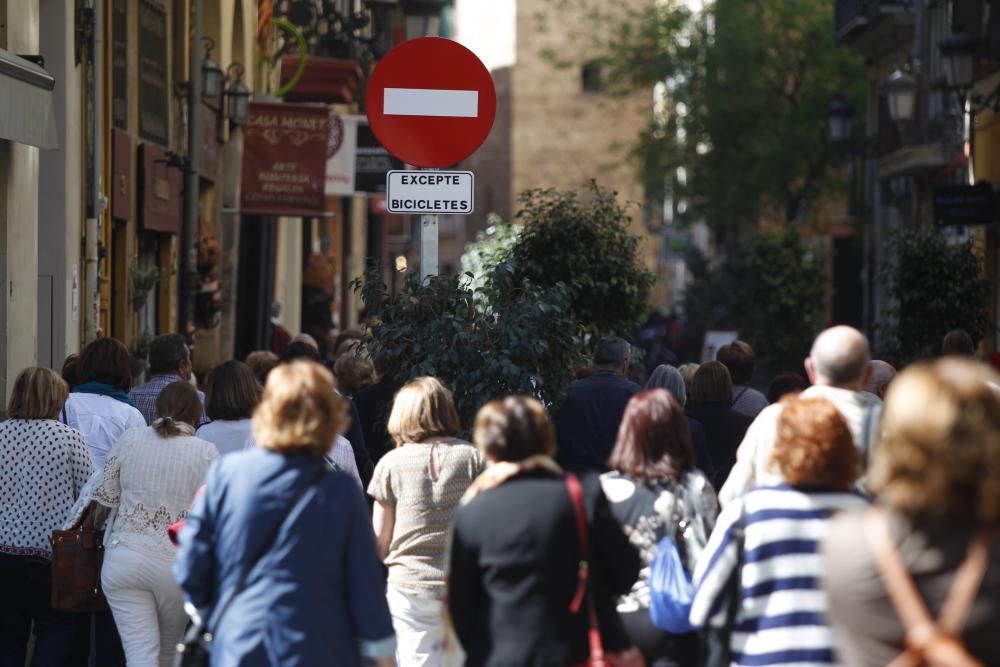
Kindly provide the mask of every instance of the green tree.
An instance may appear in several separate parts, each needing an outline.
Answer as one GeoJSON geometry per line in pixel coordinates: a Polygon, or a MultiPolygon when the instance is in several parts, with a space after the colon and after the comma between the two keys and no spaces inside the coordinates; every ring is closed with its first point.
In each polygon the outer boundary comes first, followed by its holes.
{"type": "Polygon", "coordinates": [[[516,282],[547,287],[565,284],[571,298],[571,310],[586,332],[595,335],[627,335],[634,331],[646,312],[648,295],[655,276],[644,269],[638,255],[640,238],[630,233],[628,226],[630,219],[626,210],[617,200],[616,194],[591,181],[584,196],[571,191],[529,189],[520,196],[521,208],[515,218],[524,227],[507,255],[516,282]]]}
{"type": "Polygon", "coordinates": [[[986,311],[992,291],[990,284],[983,276],[983,259],[981,250],[972,239],[959,243],[950,243],[939,230],[931,228],[902,230],[890,240],[890,259],[880,277],[888,289],[892,304],[885,312],[885,324],[878,329],[879,337],[885,344],[889,358],[901,365],[938,355],[944,334],[954,329],[965,329],[977,343],[985,336],[989,326],[986,311]]]}
{"type": "Polygon", "coordinates": [[[787,371],[800,371],[813,339],[823,327],[825,310],[826,264],[824,254],[811,247],[793,228],[760,233],[751,240],[748,252],[730,257],[724,262],[711,262],[697,253],[688,260],[694,277],[683,299],[689,322],[689,354],[698,354],[705,330],[712,329],[734,329],[753,346],[761,366],[770,374],[787,371]]]}
{"type": "Polygon", "coordinates": [[[602,10],[614,4],[588,0],[551,0],[561,11],[574,8],[590,18],[613,93],[654,90],[657,98],[650,125],[637,139],[634,150],[647,192],[653,197],[670,195],[680,205],[681,218],[706,221],[718,239],[731,248],[763,219],[794,224],[814,214],[814,202],[843,185],[828,136],[828,105],[835,93],[845,93],[859,106],[864,94],[864,69],[859,59],[835,43],[833,35],[833,3],[828,0],[713,0],[696,12],[679,0],[665,0],[622,15],[620,8],[602,10]],[[607,38],[607,24],[616,21],[618,27],[607,38]]]}

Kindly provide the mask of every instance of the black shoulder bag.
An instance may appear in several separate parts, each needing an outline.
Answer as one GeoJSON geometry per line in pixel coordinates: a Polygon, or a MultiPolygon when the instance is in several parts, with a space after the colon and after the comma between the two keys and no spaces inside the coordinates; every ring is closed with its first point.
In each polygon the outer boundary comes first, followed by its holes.
{"type": "MultiPolygon", "coordinates": [[[[289,517],[294,515],[305,499],[308,491],[318,484],[329,470],[328,466],[324,463],[319,470],[297,493],[285,518],[279,521],[254,555],[253,559],[248,560],[233,591],[216,613],[210,614],[217,624],[221,620],[231,603],[245,588],[249,574],[264,555],[270,550],[289,517]]],[[[207,667],[210,663],[211,646],[213,639],[213,633],[208,626],[208,619],[201,619],[190,627],[181,643],[177,645],[177,654],[174,660],[174,667],[207,667]]]]}

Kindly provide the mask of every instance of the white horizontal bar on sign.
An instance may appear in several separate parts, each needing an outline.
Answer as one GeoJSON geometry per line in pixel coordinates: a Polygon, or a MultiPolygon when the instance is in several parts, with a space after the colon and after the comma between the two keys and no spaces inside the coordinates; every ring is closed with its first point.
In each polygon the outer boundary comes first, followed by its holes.
{"type": "Polygon", "coordinates": [[[408,88],[384,88],[383,113],[389,115],[424,116],[477,118],[478,114],[478,91],[471,90],[422,89],[408,88]]]}

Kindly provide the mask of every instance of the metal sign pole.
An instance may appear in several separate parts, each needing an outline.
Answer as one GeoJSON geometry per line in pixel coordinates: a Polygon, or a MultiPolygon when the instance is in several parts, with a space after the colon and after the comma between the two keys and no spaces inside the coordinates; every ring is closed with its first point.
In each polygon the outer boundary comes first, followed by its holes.
{"type": "MultiPolygon", "coordinates": [[[[438,227],[438,214],[426,214],[421,216],[421,259],[420,268],[422,281],[431,276],[438,275],[438,242],[439,238],[438,227]]],[[[433,172],[439,169],[428,169],[433,172]]]]}

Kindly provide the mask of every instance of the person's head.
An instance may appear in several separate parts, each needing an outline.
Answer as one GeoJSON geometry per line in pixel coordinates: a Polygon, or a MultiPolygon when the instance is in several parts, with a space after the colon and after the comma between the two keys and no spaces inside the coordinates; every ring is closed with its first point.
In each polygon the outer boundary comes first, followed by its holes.
{"type": "Polygon", "coordinates": [[[996,388],[1000,377],[987,366],[968,359],[946,358],[935,362],[915,365],[900,373],[888,390],[881,424],[882,438],[875,450],[869,479],[872,488],[889,508],[911,516],[966,516],[985,523],[1000,522],[1000,393],[996,388]]]}
{"type": "Polygon", "coordinates": [[[633,396],[626,407],[618,432],[616,443],[608,462],[609,467],[631,477],[648,480],[670,477],[677,479],[694,461],[693,447],[687,421],[680,403],[665,389],[651,389],[633,396]]]}
{"type": "Polygon", "coordinates": [[[79,354],[70,354],[65,359],[61,371],[61,377],[71,389],[79,383],[78,375],[79,375],[78,367],[79,354]]]}
{"type": "Polygon", "coordinates": [[[554,455],[556,447],[555,430],[540,402],[533,398],[522,396],[511,396],[488,402],[477,413],[474,426],[474,441],[485,457],[492,462],[516,462],[538,455],[554,455]]]}
{"type": "Polygon", "coordinates": [[[778,421],[772,462],[785,481],[794,486],[820,486],[838,490],[847,490],[855,483],[859,474],[859,456],[850,430],[842,415],[833,404],[824,398],[801,398],[794,396],[787,396],[781,400],[782,409],[778,421]]]}
{"type": "Polygon", "coordinates": [[[77,363],[77,371],[79,384],[94,382],[106,384],[126,392],[132,387],[132,366],[131,357],[126,347],[115,338],[106,337],[96,339],[87,345],[81,353],[77,363]]]}
{"type": "Polygon", "coordinates": [[[304,343],[314,348],[319,353],[319,346],[315,338],[311,335],[307,333],[299,333],[291,338],[290,344],[298,343],[299,342],[304,343]]]}
{"type": "Polygon", "coordinates": [[[720,347],[715,359],[726,366],[730,373],[733,385],[748,385],[752,379],[755,367],[755,355],[750,345],[743,341],[738,340],[720,347]]]}
{"type": "Polygon", "coordinates": [[[454,437],[459,433],[461,426],[451,393],[439,380],[433,377],[421,377],[413,380],[402,387],[395,395],[387,425],[387,430],[397,447],[413,443],[418,443],[437,437],[454,437]]]}
{"type": "Polygon", "coordinates": [[[970,335],[965,331],[961,329],[955,329],[947,333],[944,337],[942,343],[942,356],[954,356],[975,357],[975,345],[970,335]]]}
{"type": "Polygon", "coordinates": [[[275,367],[268,376],[261,400],[253,416],[252,425],[253,435],[259,446],[281,453],[304,453],[319,457],[327,453],[336,436],[345,430],[349,420],[346,401],[335,393],[332,373],[318,363],[306,360],[294,360],[275,367]]]}
{"type": "Polygon", "coordinates": [[[693,404],[722,403],[731,404],[733,395],[731,378],[728,370],[721,362],[711,361],[700,365],[694,375],[690,399],[693,404]]]}
{"type": "Polygon", "coordinates": [[[205,398],[205,411],[208,418],[214,421],[234,421],[250,418],[259,402],[260,390],[256,377],[248,365],[239,361],[232,360],[219,365],[211,373],[205,398]]]}
{"type": "Polygon", "coordinates": [[[654,389],[658,388],[667,390],[683,408],[687,401],[687,390],[683,378],[678,370],[672,366],[668,365],[659,365],[650,376],[646,384],[646,389],[654,389]]]}
{"type": "Polygon", "coordinates": [[[598,340],[593,357],[593,364],[595,369],[603,371],[613,371],[623,376],[627,375],[631,354],[631,347],[628,342],[618,337],[605,337],[598,340]]]}
{"type": "Polygon", "coordinates": [[[779,374],[773,378],[768,387],[767,396],[768,402],[773,404],[779,401],[783,397],[788,394],[797,394],[807,388],[808,384],[804,378],[798,373],[789,372],[779,374]]]}
{"type": "Polygon", "coordinates": [[[11,419],[56,419],[64,406],[69,390],[67,383],[53,370],[42,367],[27,367],[19,373],[12,387],[7,407],[7,417],[11,419]]]}
{"type": "Polygon", "coordinates": [[[894,367],[885,361],[877,360],[872,360],[869,365],[870,367],[868,378],[862,390],[884,399],[888,387],[896,375],[896,371],[894,367]]]}
{"type": "Polygon", "coordinates": [[[192,369],[190,350],[182,334],[173,333],[156,336],[150,344],[149,353],[149,370],[151,375],[164,375],[175,374],[186,380],[190,380],[192,369]]]}
{"type": "Polygon", "coordinates": [[[296,341],[287,345],[280,356],[280,363],[289,363],[296,360],[304,360],[321,363],[321,356],[316,348],[302,341],[296,341]]]}
{"type": "Polygon", "coordinates": [[[271,370],[279,363],[279,357],[271,351],[259,350],[250,353],[246,359],[246,364],[250,368],[262,388],[266,382],[267,377],[271,370]]]}
{"type": "Polygon", "coordinates": [[[857,391],[861,390],[865,383],[869,372],[870,350],[868,341],[862,333],[852,327],[840,325],[825,329],[815,340],[809,356],[804,362],[810,380],[813,384],[830,386],[857,391]]]}
{"type": "Polygon", "coordinates": [[[161,437],[173,437],[184,433],[177,425],[184,424],[194,427],[202,416],[203,408],[197,390],[187,381],[177,381],[168,385],[158,394],[155,405],[158,420],[154,424],[154,428],[161,437]]]}
{"type": "Polygon", "coordinates": [[[692,393],[693,379],[695,374],[699,368],[699,364],[695,363],[687,363],[678,367],[678,371],[683,379],[685,385],[688,401],[690,401],[692,393]]]}
{"type": "Polygon", "coordinates": [[[334,373],[338,388],[345,396],[352,396],[362,389],[375,382],[375,374],[373,366],[367,359],[360,357],[355,352],[349,352],[338,357],[334,365],[334,373]]]}

